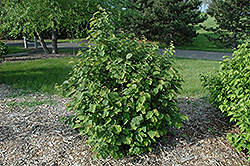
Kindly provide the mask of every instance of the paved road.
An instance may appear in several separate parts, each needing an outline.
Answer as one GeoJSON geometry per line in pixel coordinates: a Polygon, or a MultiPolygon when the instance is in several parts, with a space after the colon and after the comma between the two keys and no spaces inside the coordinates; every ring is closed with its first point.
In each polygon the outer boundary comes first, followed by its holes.
{"type": "MultiPolygon", "coordinates": [[[[184,50],[176,50],[175,56],[178,57],[188,58],[199,59],[218,60],[223,60],[223,56],[232,56],[232,53],[213,52],[198,51],[184,50]]],[[[72,49],[76,50],[79,46],[82,43],[75,43],[63,42],[59,42],[58,44],[58,48],[61,49],[72,49]]],[[[29,48],[33,49],[32,50],[27,52],[18,53],[14,54],[8,54],[8,56],[18,56],[27,55],[38,52],[42,52],[42,49],[39,42],[37,50],[34,50],[34,46],[31,44],[29,44],[29,48]]],[[[5,43],[9,46],[15,46],[24,47],[24,44],[22,43],[5,43]]],[[[47,43],[48,48],[51,49],[52,47],[51,43],[47,43]]],[[[165,49],[160,49],[161,54],[164,50],[165,49]]]]}
{"type": "Polygon", "coordinates": [[[223,60],[223,57],[226,56],[232,56],[232,53],[228,53],[216,52],[211,52],[199,51],[183,50],[176,50],[176,52],[175,56],[178,57],[190,58],[197,59],[201,59],[218,60],[223,60]]]}

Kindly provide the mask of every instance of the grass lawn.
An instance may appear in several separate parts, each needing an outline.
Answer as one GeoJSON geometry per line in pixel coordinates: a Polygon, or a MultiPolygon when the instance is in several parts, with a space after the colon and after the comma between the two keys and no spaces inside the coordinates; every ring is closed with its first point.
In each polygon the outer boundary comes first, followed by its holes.
{"type": "MultiPolygon", "coordinates": [[[[55,93],[54,87],[56,83],[60,84],[68,77],[68,73],[71,71],[73,64],[69,64],[70,59],[68,56],[67,58],[57,59],[47,59],[31,61],[22,62],[14,63],[6,63],[1,66],[0,73],[0,84],[4,84],[13,85],[14,88],[22,89],[28,92],[42,92],[55,93]]],[[[177,62],[183,70],[181,72],[185,81],[183,84],[183,89],[181,92],[181,96],[186,96],[198,98],[208,94],[201,88],[201,83],[198,76],[200,73],[204,74],[210,71],[214,68],[219,68],[219,61],[201,60],[190,59],[178,58],[177,62]]]]}
{"type": "Polygon", "coordinates": [[[70,49],[59,49],[58,52],[65,53],[70,53],[77,54],[79,50],[78,48],[74,48],[70,49]]]}
{"type": "Polygon", "coordinates": [[[183,97],[185,96],[197,98],[203,97],[207,97],[209,95],[208,92],[203,89],[201,83],[199,76],[199,74],[205,74],[209,72],[213,71],[214,67],[215,69],[219,69],[220,66],[219,62],[221,61],[204,60],[192,59],[182,58],[178,58],[177,61],[177,63],[181,66],[182,70],[180,71],[183,77],[185,82],[182,84],[182,88],[180,96],[183,97]]]}
{"type": "Polygon", "coordinates": [[[9,51],[9,55],[10,54],[16,53],[30,51],[27,49],[23,49],[23,47],[8,47],[9,51]]]}
{"type": "Polygon", "coordinates": [[[72,64],[67,64],[70,60],[69,56],[68,58],[52,59],[46,59],[31,61],[20,62],[14,63],[6,63],[1,65],[0,72],[0,84],[4,84],[13,85],[14,88],[17,88],[22,89],[28,92],[42,92],[55,93],[55,88],[54,90],[55,83],[57,83],[61,84],[67,77],[72,68],[72,64]]]}

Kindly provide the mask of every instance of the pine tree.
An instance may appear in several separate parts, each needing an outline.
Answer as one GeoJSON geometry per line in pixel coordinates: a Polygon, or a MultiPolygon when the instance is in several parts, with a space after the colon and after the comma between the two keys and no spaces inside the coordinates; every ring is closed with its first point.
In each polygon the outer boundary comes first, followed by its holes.
{"type": "Polygon", "coordinates": [[[205,30],[214,32],[215,36],[207,36],[207,38],[211,41],[213,41],[218,45],[222,47],[229,47],[236,48],[239,43],[244,40],[248,38],[250,34],[250,4],[249,0],[212,0],[212,4],[211,2],[208,12],[208,14],[212,17],[214,17],[218,26],[216,27],[209,28],[203,27],[205,30]]]}
{"type": "Polygon", "coordinates": [[[129,25],[127,29],[134,32],[139,36],[144,35],[148,39],[161,41],[167,43],[174,42],[174,45],[186,44],[187,43],[192,43],[194,37],[198,35],[194,29],[194,25],[203,22],[206,18],[198,9],[202,2],[198,0],[130,0],[127,7],[129,9],[133,9],[137,12],[135,12],[126,16],[126,21],[129,25]]]}

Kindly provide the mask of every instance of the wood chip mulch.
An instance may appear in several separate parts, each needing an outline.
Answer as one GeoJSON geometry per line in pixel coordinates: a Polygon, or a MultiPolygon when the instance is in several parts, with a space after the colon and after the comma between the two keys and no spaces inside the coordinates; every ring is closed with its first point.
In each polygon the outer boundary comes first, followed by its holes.
{"type": "Polygon", "coordinates": [[[0,165],[32,165],[47,166],[68,165],[89,166],[93,165],[104,166],[118,166],[122,165],[127,166],[132,166],[136,165],[141,166],[162,166],[188,166],[233,166],[242,165],[246,166],[250,164],[247,160],[250,156],[245,152],[239,152],[226,141],[226,132],[234,133],[239,132],[239,129],[229,122],[228,118],[222,116],[222,113],[211,105],[206,99],[182,98],[178,98],[178,106],[181,112],[188,116],[189,120],[185,121],[179,130],[172,128],[168,135],[158,140],[153,146],[153,153],[146,152],[138,156],[126,156],[120,159],[115,160],[111,157],[99,160],[93,160],[91,149],[84,141],[87,139],[83,137],[76,131],[58,121],[61,116],[68,116],[72,114],[71,112],[66,112],[65,105],[69,100],[58,96],[37,93],[35,94],[20,94],[19,90],[14,90],[10,87],[3,84],[0,87],[0,165]]]}

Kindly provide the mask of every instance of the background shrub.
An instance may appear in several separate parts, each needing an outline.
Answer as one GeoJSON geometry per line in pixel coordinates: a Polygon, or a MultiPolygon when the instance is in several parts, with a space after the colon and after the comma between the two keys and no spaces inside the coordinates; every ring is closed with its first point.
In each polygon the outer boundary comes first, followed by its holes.
{"type": "Polygon", "coordinates": [[[88,137],[87,143],[91,146],[94,153],[95,158],[106,157],[111,155],[116,159],[124,155],[133,154],[139,154],[147,150],[152,151],[151,145],[159,137],[165,135],[170,127],[174,126],[178,128],[181,127],[181,121],[187,118],[179,112],[176,103],[176,94],[181,87],[182,79],[175,65],[175,60],[173,57],[173,46],[161,56],[157,46],[148,44],[144,41],[140,42],[130,39],[134,36],[126,36],[122,33],[114,34],[115,29],[109,15],[105,12],[98,11],[91,20],[90,40],[87,51],[78,53],[81,58],[77,61],[69,79],[60,86],[65,96],[72,99],[67,106],[67,110],[73,110],[75,115],[60,119],[67,123],[73,128],[79,128],[80,133],[88,137]]]}
{"type": "Polygon", "coordinates": [[[8,52],[8,47],[4,42],[0,41],[0,63],[4,58],[6,54],[7,56],[8,52]]]}
{"type": "Polygon", "coordinates": [[[215,70],[214,72],[207,75],[204,75],[200,78],[203,82],[203,86],[207,88],[211,93],[211,101],[214,101],[215,105],[226,115],[230,117],[230,121],[234,121],[240,128],[241,134],[234,134],[228,133],[227,138],[236,148],[236,149],[240,151],[244,149],[248,149],[248,154],[250,149],[250,87],[250,54],[249,43],[239,46],[238,48],[234,53],[232,59],[228,58],[222,61],[220,70],[215,70]]]}

